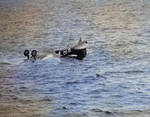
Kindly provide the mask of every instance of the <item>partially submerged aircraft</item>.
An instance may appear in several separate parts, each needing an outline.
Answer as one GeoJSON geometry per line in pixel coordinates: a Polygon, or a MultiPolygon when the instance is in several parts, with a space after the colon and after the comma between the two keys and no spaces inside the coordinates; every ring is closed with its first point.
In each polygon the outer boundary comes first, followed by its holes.
{"type": "Polygon", "coordinates": [[[82,60],[87,54],[86,47],[87,49],[87,41],[82,41],[81,37],[80,40],[76,43],[75,44],[62,49],[55,50],[51,49],[44,51],[46,52],[40,55],[37,55],[37,51],[35,50],[32,51],[31,54],[33,56],[29,57],[29,50],[25,50],[24,53],[24,55],[28,58],[26,59],[30,59],[34,61],[37,59],[44,59],[49,57],[50,56],[61,58],[62,57],[70,57],[75,58],[79,60],[82,60]]]}

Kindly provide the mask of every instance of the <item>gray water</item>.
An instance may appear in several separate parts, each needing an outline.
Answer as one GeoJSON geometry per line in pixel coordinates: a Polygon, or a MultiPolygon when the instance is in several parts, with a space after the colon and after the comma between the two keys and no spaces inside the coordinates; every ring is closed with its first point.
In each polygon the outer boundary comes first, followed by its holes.
{"type": "Polygon", "coordinates": [[[29,0],[24,1],[18,0],[11,1],[3,0],[0,3],[0,45],[0,114],[3,116],[14,116],[11,114],[16,112],[16,116],[37,116],[60,117],[72,116],[99,117],[113,116],[117,117],[128,116],[138,117],[145,116],[149,117],[150,103],[150,35],[150,4],[149,0],[66,0],[39,0],[35,1],[29,0]],[[44,60],[37,60],[34,62],[24,60],[23,52],[26,48],[30,50],[37,49],[41,54],[44,49],[52,48],[55,49],[66,47],[68,45],[78,41],[80,37],[88,41],[87,56],[81,61],[70,58],[52,58],[44,60]]]}

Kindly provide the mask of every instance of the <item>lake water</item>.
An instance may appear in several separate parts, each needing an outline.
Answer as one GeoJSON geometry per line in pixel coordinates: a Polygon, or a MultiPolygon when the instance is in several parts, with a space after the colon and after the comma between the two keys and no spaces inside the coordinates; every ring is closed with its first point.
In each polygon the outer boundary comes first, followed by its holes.
{"type": "Polygon", "coordinates": [[[149,0],[76,0],[28,0],[24,1],[18,0],[2,0],[0,3],[0,114],[3,116],[16,116],[63,117],[85,117],[140,117],[142,116],[149,117],[150,113],[150,40],[150,4],[149,0]],[[53,48],[54,49],[63,48],[78,41],[81,37],[88,42],[87,55],[82,61],[70,58],[53,58],[42,60],[36,60],[35,62],[27,61],[23,55],[24,49],[37,50],[40,54],[45,49],[53,48]]]}

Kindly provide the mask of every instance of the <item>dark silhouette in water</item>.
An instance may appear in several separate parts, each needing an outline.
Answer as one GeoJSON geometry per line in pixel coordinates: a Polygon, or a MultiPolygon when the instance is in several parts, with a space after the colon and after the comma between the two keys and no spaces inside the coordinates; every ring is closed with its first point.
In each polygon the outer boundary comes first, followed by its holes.
{"type": "MultiPolygon", "coordinates": [[[[56,57],[71,57],[75,58],[79,60],[84,60],[82,59],[86,56],[87,52],[86,50],[87,46],[87,41],[82,41],[81,37],[80,40],[76,43],[75,44],[63,49],[53,51],[52,53],[48,53],[54,55],[56,57]]],[[[38,56],[37,57],[37,52],[36,50],[32,50],[31,55],[33,56],[30,58],[33,58],[35,62],[36,58],[42,58],[46,57],[42,55],[38,56]]],[[[29,50],[25,50],[24,53],[25,57],[26,55],[28,60],[29,58],[29,50]]]]}
{"type": "Polygon", "coordinates": [[[35,60],[36,60],[37,52],[36,50],[32,50],[31,54],[34,59],[35,60]]]}
{"type": "Polygon", "coordinates": [[[25,57],[26,55],[28,60],[29,58],[29,50],[25,50],[24,53],[25,57]]]}
{"type": "Polygon", "coordinates": [[[57,53],[59,53],[59,51],[62,56],[60,57],[67,57],[65,56],[73,57],[79,60],[81,60],[86,56],[87,52],[86,51],[87,45],[87,41],[82,41],[82,38],[79,38],[81,39],[77,42],[79,43],[76,43],[73,45],[64,49],[54,51],[57,53]]]}

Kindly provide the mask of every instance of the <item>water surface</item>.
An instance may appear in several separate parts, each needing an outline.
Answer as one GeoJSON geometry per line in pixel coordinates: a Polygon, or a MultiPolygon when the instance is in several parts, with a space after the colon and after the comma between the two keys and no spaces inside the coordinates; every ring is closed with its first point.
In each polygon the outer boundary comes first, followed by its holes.
{"type": "Polygon", "coordinates": [[[0,114],[3,116],[37,116],[64,117],[68,116],[95,117],[103,116],[126,117],[149,116],[150,105],[150,89],[149,85],[150,81],[150,57],[150,46],[149,42],[150,34],[150,21],[150,4],[148,0],[139,1],[141,0],[132,0],[109,0],[105,1],[99,0],[55,0],[39,0],[35,1],[29,0],[24,1],[19,0],[11,2],[7,0],[0,2],[0,44],[0,114]],[[41,54],[44,49],[54,48],[55,49],[66,47],[68,45],[78,41],[80,37],[88,41],[89,45],[87,52],[87,56],[81,61],[75,59],[65,58],[54,58],[43,60],[37,60],[34,62],[24,60],[23,52],[26,48],[30,50],[37,49],[41,54]]]}

